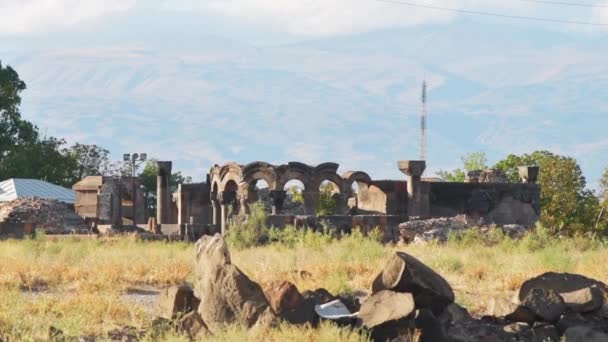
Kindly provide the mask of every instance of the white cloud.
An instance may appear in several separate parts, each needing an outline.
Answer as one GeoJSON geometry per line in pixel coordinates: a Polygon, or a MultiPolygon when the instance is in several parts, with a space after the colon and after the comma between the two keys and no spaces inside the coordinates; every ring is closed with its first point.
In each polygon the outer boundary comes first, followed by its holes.
{"type": "Polygon", "coordinates": [[[92,20],[113,13],[127,10],[134,6],[137,0],[0,0],[0,34],[22,34],[64,28],[92,20]]]}
{"type": "MultiPolygon", "coordinates": [[[[208,0],[206,6],[228,16],[250,20],[261,20],[269,22],[293,34],[313,36],[343,34],[386,28],[411,26],[429,22],[439,22],[446,21],[453,17],[454,13],[433,11],[426,9],[402,6],[370,0],[227,0],[208,0]]],[[[180,9],[187,8],[188,1],[181,1],[180,9]]]]}

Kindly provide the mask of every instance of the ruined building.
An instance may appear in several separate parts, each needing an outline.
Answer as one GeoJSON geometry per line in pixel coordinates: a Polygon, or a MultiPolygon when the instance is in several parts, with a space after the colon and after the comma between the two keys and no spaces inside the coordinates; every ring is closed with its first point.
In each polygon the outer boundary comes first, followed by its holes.
{"type": "Polygon", "coordinates": [[[449,217],[465,214],[482,220],[487,223],[533,225],[538,219],[540,211],[540,188],[536,183],[538,167],[520,167],[521,184],[505,183],[500,177],[477,177],[473,175],[464,183],[432,182],[421,178],[426,166],[425,161],[399,161],[398,168],[408,177],[402,180],[373,180],[365,171],[347,172],[342,175],[337,174],[339,165],[335,163],[324,163],[317,166],[312,166],[297,162],[280,165],[258,162],[242,165],[231,163],[222,166],[214,165],[203,183],[181,185],[176,193],[170,194],[168,181],[171,171],[171,162],[158,162],[157,222],[164,233],[184,231],[184,225],[204,226],[213,232],[225,232],[232,215],[248,212],[249,206],[257,200],[256,183],[262,179],[267,185],[272,201],[272,211],[268,218],[270,225],[281,227],[289,224],[315,226],[322,220],[344,231],[349,231],[356,227],[367,232],[376,227],[381,229],[386,239],[392,239],[398,224],[414,217],[420,218],[449,217]],[[302,195],[307,215],[295,215],[283,212],[283,206],[287,193],[287,182],[297,179],[303,186],[302,195]],[[319,218],[314,216],[320,197],[320,186],[329,181],[333,186],[336,205],[336,215],[319,218]]]}

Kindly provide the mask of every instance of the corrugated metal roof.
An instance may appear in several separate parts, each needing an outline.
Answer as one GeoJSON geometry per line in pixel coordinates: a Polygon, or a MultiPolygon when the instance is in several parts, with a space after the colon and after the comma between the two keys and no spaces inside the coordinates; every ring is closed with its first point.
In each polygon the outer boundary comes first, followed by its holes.
{"type": "Polygon", "coordinates": [[[20,179],[14,178],[1,182],[0,183],[0,202],[8,202],[19,198],[36,197],[46,199],[53,199],[68,203],[75,203],[75,192],[69,189],[49,183],[44,181],[32,179],[20,179]]]}

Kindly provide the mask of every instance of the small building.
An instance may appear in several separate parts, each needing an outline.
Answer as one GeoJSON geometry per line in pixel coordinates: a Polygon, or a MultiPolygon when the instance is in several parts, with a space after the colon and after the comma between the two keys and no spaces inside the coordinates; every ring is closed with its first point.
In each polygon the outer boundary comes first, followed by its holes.
{"type": "Polygon", "coordinates": [[[74,204],[76,199],[75,192],[71,190],[45,181],[33,179],[26,179],[13,178],[0,182],[0,203],[7,202],[22,198],[33,197],[50,200],[55,200],[69,204],[74,204]]]}
{"type": "Polygon", "coordinates": [[[133,224],[134,200],[135,196],[135,212],[137,224],[146,224],[148,215],[147,210],[147,199],[144,194],[140,181],[136,178],[130,177],[121,177],[89,176],[84,178],[72,187],[76,194],[75,205],[75,209],[76,213],[85,218],[94,220],[100,224],[129,225],[133,224]]]}

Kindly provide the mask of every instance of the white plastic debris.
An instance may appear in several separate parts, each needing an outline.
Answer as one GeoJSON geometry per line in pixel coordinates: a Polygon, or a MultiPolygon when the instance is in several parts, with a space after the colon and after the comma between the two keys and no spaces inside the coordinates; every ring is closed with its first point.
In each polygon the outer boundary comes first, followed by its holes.
{"type": "Polygon", "coordinates": [[[332,320],[338,320],[344,318],[350,318],[357,317],[359,313],[351,313],[345,305],[339,300],[336,300],[323,304],[315,306],[315,313],[322,318],[332,320]]]}

